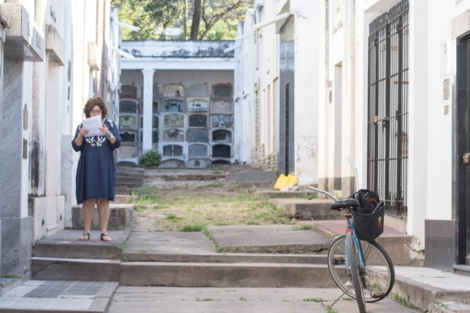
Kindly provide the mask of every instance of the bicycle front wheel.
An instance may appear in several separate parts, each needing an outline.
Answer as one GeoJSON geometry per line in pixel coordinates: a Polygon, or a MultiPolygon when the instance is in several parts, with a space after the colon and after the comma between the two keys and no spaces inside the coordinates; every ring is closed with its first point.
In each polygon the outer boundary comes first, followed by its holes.
{"type": "Polygon", "coordinates": [[[365,305],[364,292],[360,278],[360,274],[361,272],[360,267],[360,263],[357,251],[351,233],[347,233],[346,236],[346,242],[348,249],[347,253],[348,257],[347,260],[349,265],[349,269],[352,281],[354,288],[356,299],[360,313],[366,313],[365,305]]]}
{"type": "MultiPolygon", "coordinates": [[[[364,296],[366,302],[370,303],[379,301],[388,296],[392,289],[395,281],[395,274],[393,265],[391,260],[387,253],[381,245],[375,241],[370,242],[364,241],[360,241],[362,248],[364,260],[364,268],[362,269],[361,278],[365,285],[364,296]]],[[[356,294],[353,287],[351,277],[347,275],[345,263],[346,257],[345,247],[346,235],[342,235],[335,239],[330,248],[328,255],[328,267],[331,275],[337,286],[351,298],[356,299],[356,294]]]]}

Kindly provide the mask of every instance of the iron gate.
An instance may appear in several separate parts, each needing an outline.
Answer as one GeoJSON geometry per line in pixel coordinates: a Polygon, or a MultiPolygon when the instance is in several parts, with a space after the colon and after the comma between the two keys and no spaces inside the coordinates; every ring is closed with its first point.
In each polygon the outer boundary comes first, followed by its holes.
{"type": "Polygon", "coordinates": [[[388,215],[403,216],[407,214],[407,197],[408,121],[408,60],[409,34],[408,17],[409,5],[407,0],[398,3],[387,12],[382,14],[369,25],[369,38],[368,127],[367,179],[368,188],[377,191],[386,203],[388,215]]]}

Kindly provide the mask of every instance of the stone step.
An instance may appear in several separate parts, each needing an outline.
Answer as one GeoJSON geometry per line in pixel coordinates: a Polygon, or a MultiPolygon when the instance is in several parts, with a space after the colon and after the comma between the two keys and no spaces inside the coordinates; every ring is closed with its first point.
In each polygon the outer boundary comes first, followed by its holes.
{"type": "Polygon", "coordinates": [[[140,183],[131,182],[121,181],[117,181],[116,186],[118,191],[120,187],[122,187],[130,189],[141,187],[143,185],[140,183]]]}
{"type": "MultiPolygon", "coordinates": [[[[412,241],[412,237],[397,231],[384,225],[384,232],[380,237],[376,239],[383,247],[387,252],[395,265],[410,265],[413,261],[413,254],[410,248],[412,241]]],[[[332,240],[337,236],[345,233],[346,225],[346,221],[336,220],[325,221],[318,221],[302,222],[302,224],[311,225],[315,231],[332,240]]],[[[385,224],[387,218],[385,216],[385,224]]]]}
{"type": "Polygon", "coordinates": [[[124,176],[119,176],[118,174],[117,179],[117,183],[118,185],[127,184],[140,184],[140,185],[144,183],[144,178],[142,177],[124,176]]]}
{"type": "Polygon", "coordinates": [[[32,257],[31,262],[32,278],[36,280],[67,280],[88,281],[92,280],[97,281],[119,281],[120,264],[120,260],[100,259],[74,259],[60,258],[32,257]]]}
{"type": "Polygon", "coordinates": [[[121,260],[126,260],[132,262],[179,262],[202,263],[264,263],[305,264],[327,264],[326,255],[308,254],[310,255],[300,254],[271,254],[241,253],[216,253],[194,254],[178,254],[152,253],[140,251],[127,247],[121,255],[121,260]]]}
{"type": "Polygon", "coordinates": [[[454,265],[453,268],[455,272],[455,274],[466,276],[470,277],[470,266],[468,265],[454,265]]]}
{"type": "Polygon", "coordinates": [[[162,173],[154,174],[146,173],[144,177],[145,177],[146,181],[148,181],[154,179],[162,180],[167,181],[206,181],[221,180],[225,181],[225,175],[223,174],[167,174],[160,174],[162,173]]]}
{"type": "Polygon", "coordinates": [[[37,281],[33,280],[25,282],[2,297],[3,301],[0,302],[0,312],[17,313],[35,312],[48,313],[71,312],[89,312],[102,313],[107,312],[114,294],[118,286],[118,282],[76,281],[37,281]]]}
{"type": "Polygon", "coordinates": [[[274,191],[258,191],[255,193],[264,198],[273,199],[285,199],[300,198],[311,199],[316,198],[318,194],[314,192],[302,191],[276,191],[272,190],[274,191]]]}
{"type": "Polygon", "coordinates": [[[238,172],[227,173],[226,178],[227,182],[234,184],[244,182],[267,182],[273,185],[273,187],[278,177],[277,173],[274,171],[242,171],[238,172]]]}
{"type": "Polygon", "coordinates": [[[136,199],[131,195],[115,195],[115,201],[112,203],[110,204],[132,204],[136,199]]]}
{"type": "Polygon", "coordinates": [[[120,285],[137,286],[160,286],[183,287],[225,287],[229,288],[238,287],[287,287],[330,288],[335,286],[326,265],[296,264],[248,263],[226,264],[186,263],[162,263],[140,262],[121,263],[119,279],[120,285]]]}
{"type": "Polygon", "coordinates": [[[63,258],[77,258],[110,259],[118,260],[120,251],[124,249],[125,243],[130,232],[129,228],[128,230],[121,230],[109,231],[108,234],[114,240],[111,242],[106,242],[100,241],[100,231],[91,231],[91,237],[89,241],[79,241],[78,239],[81,235],[83,231],[81,230],[64,230],[45,238],[37,241],[36,242],[33,248],[33,256],[38,257],[63,258]]]}
{"type": "Polygon", "coordinates": [[[406,301],[406,303],[420,309],[423,312],[468,312],[468,310],[452,310],[448,311],[444,310],[440,311],[436,310],[435,304],[437,303],[442,309],[446,309],[447,303],[453,303],[470,304],[470,278],[463,276],[430,268],[414,267],[400,267],[396,266],[395,269],[396,278],[394,287],[392,291],[392,298],[396,298],[400,302],[406,301]]]}
{"type": "MultiPolygon", "coordinates": [[[[120,230],[124,229],[129,226],[132,220],[132,215],[135,207],[131,204],[110,203],[110,215],[108,225],[108,230],[120,230]]],[[[80,204],[72,207],[72,229],[83,229],[82,205],[80,204]]],[[[99,217],[97,207],[95,206],[91,229],[94,230],[100,230],[99,221],[99,217]]]]}
{"type": "Polygon", "coordinates": [[[298,220],[327,220],[344,219],[343,214],[336,211],[332,211],[330,207],[333,201],[324,199],[312,199],[293,198],[289,199],[275,199],[269,200],[273,203],[284,210],[285,214],[291,218],[294,218],[298,220]]]}
{"type": "Polygon", "coordinates": [[[431,312],[436,313],[469,313],[470,311],[470,304],[466,304],[458,303],[451,301],[449,302],[439,303],[435,303],[431,312]]]}
{"type": "Polygon", "coordinates": [[[208,230],[212,238],[220,248],[222,252],[255,253],[303,253],[326,254],[332,241],[311,230],[296,230],[295,226],[289,225],[267,225],[263,226],[255,225],[234,225],[230,226],[209,226],[208,230]]]}

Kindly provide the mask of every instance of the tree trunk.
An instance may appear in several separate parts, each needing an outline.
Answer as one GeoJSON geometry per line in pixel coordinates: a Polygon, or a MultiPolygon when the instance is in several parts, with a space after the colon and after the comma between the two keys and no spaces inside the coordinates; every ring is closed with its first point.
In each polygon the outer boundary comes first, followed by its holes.
{"type": "Polygon", "coordinates": [[[193,40],[198,40],[198,34],[200,25],[202,9],[201,11],[201,1],[203,0],[194,0],[194,6],[192,22],[191,31],[191,35],[190,39],[193,40]]]}

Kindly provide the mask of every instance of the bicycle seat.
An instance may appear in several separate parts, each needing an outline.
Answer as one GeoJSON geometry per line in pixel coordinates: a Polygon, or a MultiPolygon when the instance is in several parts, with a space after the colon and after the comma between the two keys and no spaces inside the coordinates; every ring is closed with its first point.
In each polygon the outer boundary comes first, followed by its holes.
{"type": "Polygon", "coordinates": [[[331,210],[335,210],[339,211],[345,208],[346,207],[358,206],[360,205],[358,200],[351,198],[349,199],[348,199],[337,201],[331,204],[331,210]]]}

